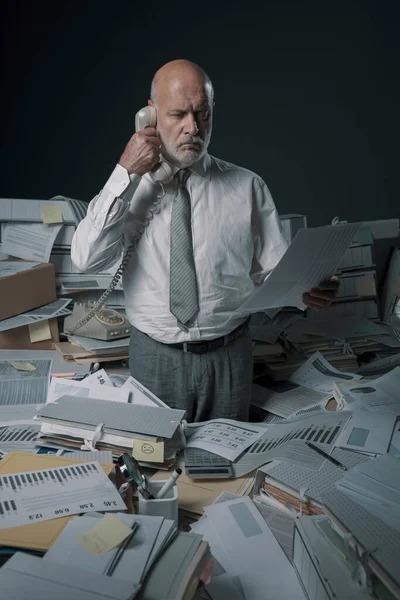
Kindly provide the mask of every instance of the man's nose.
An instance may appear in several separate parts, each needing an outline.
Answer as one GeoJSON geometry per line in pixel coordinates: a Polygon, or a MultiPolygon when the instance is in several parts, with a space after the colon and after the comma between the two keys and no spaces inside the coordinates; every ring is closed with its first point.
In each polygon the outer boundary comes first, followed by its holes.
{"type": "Polygon", "coordinates": [[[193,135],[197,134],[199,130],[197,124],[195,117],[191,114],[190,113],[187,117],[185,124],[185,132],[189,134],[193,135]]]}

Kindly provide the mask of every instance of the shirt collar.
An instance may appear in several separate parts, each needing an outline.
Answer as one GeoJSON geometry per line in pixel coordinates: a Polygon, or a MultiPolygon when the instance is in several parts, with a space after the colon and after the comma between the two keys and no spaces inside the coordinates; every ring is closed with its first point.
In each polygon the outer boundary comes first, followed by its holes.
{"type": "MultiPolygon", "coordinates": [[[[206,152],[200,159],[188,167],[187,166],[188,170],[201,177],[210,180],[211,176],[211,168],[210,170],[211,161],[210,156],[206,152]]],[[[174,175],[180,170],[176,165],[170,164],[174,175]]]]}

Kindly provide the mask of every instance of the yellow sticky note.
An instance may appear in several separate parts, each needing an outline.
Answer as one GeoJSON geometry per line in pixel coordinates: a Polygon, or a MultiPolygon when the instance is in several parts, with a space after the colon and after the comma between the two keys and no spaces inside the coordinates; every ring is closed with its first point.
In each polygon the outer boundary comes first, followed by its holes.
{"type": "Polygon", "coordinates": [[[83,534],[75,538],[91,555],[98,556],[107,552],[116,547],[132,534],[132,529],[124,524],[116,517],[110,514],[106,514],[95,526],[83,534]]]}
{"type": "Polygon", "coordinates": [[[135,459],[139,461],[156,462],[164,463],[164,441],[160,440],[154,441],[136,438],[133,438],[133,455],[135,459]]]}
{"type": "Polygon", "coordinates": [[[20,362],[8,361],[14,368],[20,371],[35,371],[36,367],[30,363],[28,362],[20,362]]]}
{"type": "Polygon", "coordinates": [[[57,205],[42,205],[41,208],[42,219],[43,223],[47,224],[58,223],[63,223],[63,218],[62,213],[61,206],[57,205]]]}
{"type": "Polygon", "coordinates": [[[29,330],[29,334],[31,343],[47,340],[52,338],[52,335],[50,329],[48,320],[43,320],[38,322],[32,323],[28,325],[29,330]]]}

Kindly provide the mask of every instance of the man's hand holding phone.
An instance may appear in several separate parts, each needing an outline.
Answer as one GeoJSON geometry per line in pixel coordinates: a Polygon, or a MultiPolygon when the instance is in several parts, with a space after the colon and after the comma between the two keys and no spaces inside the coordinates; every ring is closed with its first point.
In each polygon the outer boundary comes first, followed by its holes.
{"type": "Polygon", "coordinates": [[[161,146],[161,142],[154,127],[147,127],[136,132],[129,141],[118,163],[125,168],[129,174],[136,174],[141,176],[150,171],[160,160],[161,146]]]}

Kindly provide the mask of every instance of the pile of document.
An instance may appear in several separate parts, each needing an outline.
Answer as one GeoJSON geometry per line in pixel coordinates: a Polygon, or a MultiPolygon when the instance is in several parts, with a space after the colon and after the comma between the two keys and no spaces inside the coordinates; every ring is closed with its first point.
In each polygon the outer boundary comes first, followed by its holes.
{"type": "Polygon", "coordinates": [[[138,461],[166,468],[171,464],[177,452],[182,446],[181,424],[185,411],[153,405],[132,404],[130,387],[115,388],[108,386],[101,386],[101,394],[96,388],[80,387],[78,382],[53,381],[50,392],[54,391],[63,395],[53,397],[37,414],[35,418],[40,425],[39,444],[58,449],[78,449],[85,448],[103,450],[110,450],[115,458],[125,452],[132,452],[138,461]]]}
{"type": "Polygon", "coordinates": [[[59,342],[54,344],[54,347],[66,363],[67,362],[81,364],[89,364],[97,362],[106,362],[129,359],[129,337],[108,341],[99,340],[87,337],[77,336],[70,336],[68,342],[59,342]]]}
{"type": "Polygon", "coordinates": [[[357,224],[339,224],[334,236],[334,227],[303,229],[298,233],[287,253],[272,274],[250,297],[244,305],[251,313],[260,305],[269,315],[257,312],[253,315],[250,327],[252,338],[256,343],[253,348],[256,377],[267,376],[277,381],[285,381],[308,358],[316,351],[320,352],[332,365],[342,371],[356,372],[365,370],[365,374],[386,372],[394,364],[400,364],[400,342],[398,312],[398,290],[400,274],[397,248],[390,254],[390,245],[399,235],[399,219],[391,219],[357,224]],[[299,284],[304,290],[318,284],[310,278],[317,272],[322,280],[325,267],[329,267],[341,281],[338,297],[329,308],[318,311],[308,309],[302,312],[305,307],[300,301],[299,284]],[[387,361],[379,364],[366,364],[373,356],[387,361]],[[288,289],[284,288],[283,281],[295,281],[288,289]],[[280,300],[276,295],[280,289],[282,293],[280,300]],[[272,307],[281,307],[281,311],[275,315],[277,309],[272,307]],[[295,306],[302,310],[287,309],[295,306]],[[388,270],[385,281],[382,275],[388,270]]]}
{"type": "Polygon", "coordinates": [[[204,516],[196,523],[191,526],[193,532],[200,534],[209,543],[211,552],[218,564],[213,577],[206,589],[212,600],[238,599],[259,600],[268,597],[300,600],[305,597],[303,590],[292,566],[268,525],[249,497],[221,500],[206,507],[204,516]]]}
{"type": "Polygon", "coordinates": [[[336,482],[336,488],[373,515],[381,519],[396,531],[400,532],[400,460],[388,454],[385,454],[371,460],[357,465],[336,482]]]}
{"type": "Polygon", "coordinates": [[[4,551],[12,556],[0,570],[0,584],[4,597],[24,597],[25,590],[30,587],[29,597],[42,600],[49,597],[50,590],[58,589],[60,598],[71,598],[79,589],[79,598],[105,597],[114,598],[133,598],[140,589],[142,598],[161,600],[166,597],[180,599],[187,598],[188,588],[193,594],[199,580],[209,581],[211,569],[208,544],[198,535],[178,532],[174,521],[159,517],[126,514],[124,502],[108,476],[113,470],[113,464],[63,457],[26,454],[21,452],[12,451],[0,461],[0,543],[4,551]],[[45,553],[44,558],[13,552],[12,548],[45,553]]]}
{"type": "Polygon", "coordinates": [[[52,262],[51,257],[53,251],[55,256],[63,251],[68,252],[70,249],[73,235],[77,226],[86,214],[87,206],[86,202],[60,196],[56,196],[49,200],[17,199],[1,199],[2,207],[0,218],[1,228],[2,253],[28,260],[33,258],[39,262],[52,262]]]}
{"type": "Polygon", "coordinates": [[[41,425],[33,419],[38,411],[44,407],[48,397],[50,381],[53,374],[83,377],[89,372],[89,365],[81,366],[77,365],[76,373],[69,373],[70,366],[63,361],[56,351],[26,350],[0,350],[0,450],[4,455],[11,450],[23,450],[27,452],[36,452],[40,449],[37,444],[41,425]]]}

